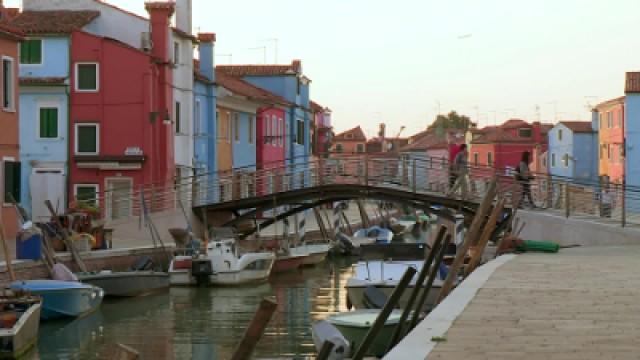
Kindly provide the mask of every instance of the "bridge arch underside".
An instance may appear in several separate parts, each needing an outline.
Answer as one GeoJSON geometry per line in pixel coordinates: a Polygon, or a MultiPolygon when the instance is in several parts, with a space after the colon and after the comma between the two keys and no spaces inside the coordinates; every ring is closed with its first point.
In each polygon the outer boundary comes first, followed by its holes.
{"type": "MultiPolygon", "coordinates": [[[[195,215],[200,216],[206,212],[209,218],[215,214],[234,214],[233,218],[225,223],[224,226],[233,226],[256,218],[256,214],[286,205],[290,209],[278,215],[274,218],[264,219],[260,224],[261,229],[275,222],[321,205],[335,202],[361,199],[378,200],[408,205],[412,207],[453,221],[456,214],[464,215],[467,226],[475,214],[478,205],[472,202],[453,199],[426,193],[415,193],[397,189],[360,185],[327,185],[295,190],[268,195],[194,207],[195,215]]],[[[257,226],[240,234],[241,237],[246,237],[257,231],[257,226]]]]}

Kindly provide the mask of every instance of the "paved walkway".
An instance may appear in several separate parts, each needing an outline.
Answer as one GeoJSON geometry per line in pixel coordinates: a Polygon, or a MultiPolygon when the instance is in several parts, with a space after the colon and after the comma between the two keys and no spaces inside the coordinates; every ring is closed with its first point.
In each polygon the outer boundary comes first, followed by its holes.
{"type": "MultiPolygon", "coordinates": [[[[394,353],[398,355],[420,348],[424,351],[414,358],[457,360],[492,359],[569,359],[573,360],[606,359],[640,359],[640,246],[600,247],[565,249],[558,254],[543,255],[537,254],[520,255],[498,267],[485,283],[479,282],[480,290],[448,329],[435,330],[443,314],[428,318],[411,334],[413,345],[394,353]],[[432,342],[433,336],[443,336],[447,341],[432,342]],[[423,344],[415,343],[416,338],[421,336],[423,344]]],[[[462,289],[457,295],[455,290],[445,303],[456,303],[455,296],[464,297],[468,289],[462,289]]]]}

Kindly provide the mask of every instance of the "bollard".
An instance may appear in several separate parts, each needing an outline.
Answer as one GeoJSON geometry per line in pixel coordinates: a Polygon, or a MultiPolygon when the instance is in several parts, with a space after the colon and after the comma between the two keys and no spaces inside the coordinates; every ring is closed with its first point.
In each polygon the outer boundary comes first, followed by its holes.
{"type": "Polygon", "coordinates": [[[235,350],[231,360],[246,360],[250,359],[256,345],[259,341],[266,327],[277,307],[277,303],[265,297],[260,304],[259,308],[254,316],[245,333],[241,341],[235,350]]]}

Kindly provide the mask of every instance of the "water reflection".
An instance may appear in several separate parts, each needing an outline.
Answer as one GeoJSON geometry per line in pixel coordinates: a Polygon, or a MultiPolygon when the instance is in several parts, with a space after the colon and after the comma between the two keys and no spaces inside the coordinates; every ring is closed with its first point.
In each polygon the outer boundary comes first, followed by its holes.
{"type": "Polygon", "coordinates": [[[302,358],[315,353],[310,328],[313,321],[326,318],[329,314],[346,310],[346,292],[344,286],[351,273],[350,262],[338,259],[316,267],[278,275],[265,284],[241,288],[173,288],[162,294],[113,302],[106,301],[99,311],[85,318],[65,323],[43,323],[38,349],[32,359],[109,359],[116,343],[122,343],[138,350],[145,359],[192,359],[197,360],[228,359],[242,336],[262,297],[271,296],[277,300],[278,308],[256,350],[255,357],[278,357],[302,358]]]}

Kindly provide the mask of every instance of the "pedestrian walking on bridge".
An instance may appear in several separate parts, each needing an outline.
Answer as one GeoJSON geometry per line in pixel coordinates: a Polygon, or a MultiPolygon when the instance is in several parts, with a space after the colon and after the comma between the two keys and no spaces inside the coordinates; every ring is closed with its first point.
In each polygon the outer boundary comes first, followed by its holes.
{"type": "Polygon", "coordinates": [[[467,175],[468,177],[468,153],[466,144],[462,144],[457,155],[455,157],[452,166],[452,173],[456,176],[456,180],[452,188],[448,192],[447,196],[453,196],[460,189],[462,199],[466,199],[468,194],[467,175]]]}

